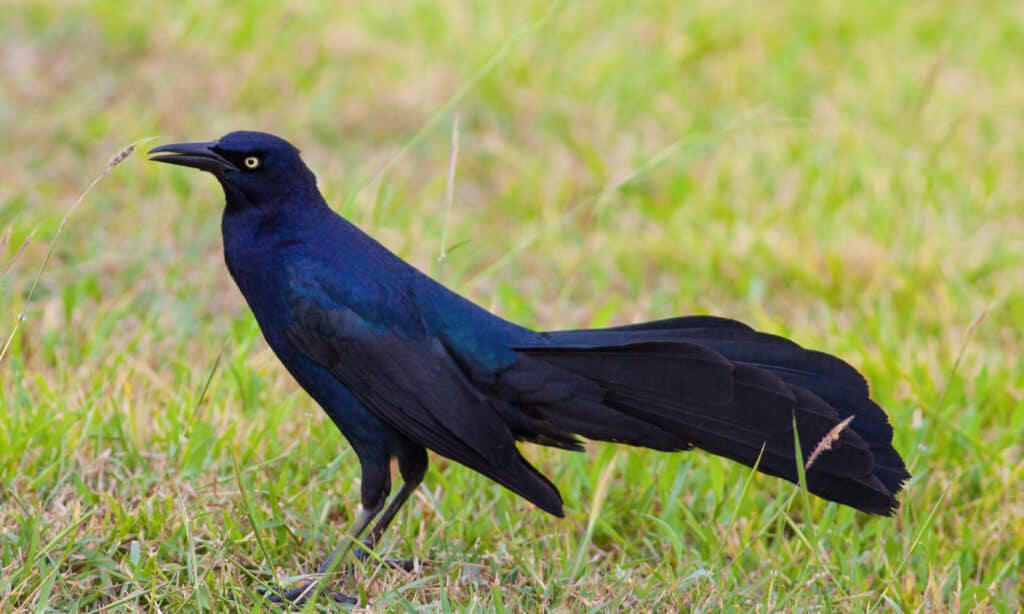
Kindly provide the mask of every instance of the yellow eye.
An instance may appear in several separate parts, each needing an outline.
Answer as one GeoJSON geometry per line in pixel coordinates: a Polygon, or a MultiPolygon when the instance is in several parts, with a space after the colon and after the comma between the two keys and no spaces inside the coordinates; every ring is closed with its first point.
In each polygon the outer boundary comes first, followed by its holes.
{"type": "Polygon", "coordinates": [[[249,156],[244,159],[244,164],[246,168],[251,170],[259,167],[260,161],[258,157],[253,156],[249,156]]]}

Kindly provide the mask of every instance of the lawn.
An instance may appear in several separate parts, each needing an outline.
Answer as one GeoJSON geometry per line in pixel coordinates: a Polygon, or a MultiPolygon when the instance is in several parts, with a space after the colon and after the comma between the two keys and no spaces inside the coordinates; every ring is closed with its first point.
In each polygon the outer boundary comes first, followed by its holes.
{"type": "MultiPolygon", "coordinates": [[[[255,588],[312,570],[335,545],[359,500],[357,459],[331,423],[277,363],[223,265],[219,224],[223,195],[211,177],[151,163],[137,150],[112,168],[107,161],[130,143],[205,140],[242,127],[269,130],[296,142],[335,209],[422,269],[502,316],[541,329],[609,325],[690,313],[725,315],[846,358],[864,372],[896,428],[895,444],[913,473],[895,518],[876,518],[805,496],[792,485],[698,451],[673,455],[594,444],[583,454],[522,447],[563,492],[568,517],[555,520],[473,472],[434,456],[426,480],[379,548],[381,556],[418,556],[426,563],[417,573],[363,569],[347,586],[367,611],[1017,611],[1024,597],[1024,84],[1024,4],[1012,2],[751,2],[719,0],[561,3],[387,2],[375,3],[8,2],[0,27],[0,126],[5,152],[0,185],[0,611],[267,611],[255,588]],[[109,171],[76,207],[91,181],[109,171]]],[[[321,599],[312,611],[341,608],[321,599]]]]}

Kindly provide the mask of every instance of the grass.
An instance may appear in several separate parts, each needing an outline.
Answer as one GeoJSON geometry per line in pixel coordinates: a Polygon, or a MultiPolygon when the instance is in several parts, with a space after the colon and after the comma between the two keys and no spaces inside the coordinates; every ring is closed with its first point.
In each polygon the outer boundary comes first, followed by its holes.
{"type": "Polygon", "coordinates": [[[845,357],[864,371],[896,426],[896,442],[914,474],[895,519],[877,519],[800,495],[796,488],[703,453],[666,455],[593,444],[584,456],[527,447],[526,452],[561,487],[569,517],[554,521],[480,476],[438,459],[382,546],[381,556],[418,555],[432,564],[415,574],[366,570],[349,588],[373,611],[799,611],[1016,611],[1024,595],[1019,583],[1024,556],[1024,218],[1022,211],[1024,9],[1017,3],[773,2],[645,0],[639,3],[306,3],[301,10],[279,4],[31,2],[8,6],[0,26],[0,129],[8,145],[0,186],[0,339],[20,324],[0,367],[0,611],[264,611],[253,587],[310,570],[331,550],[358,502],[358,467],[343,439],[272,357],[222,264],[218,223],[222,197],[213,180],[130,156],[97,185],[54,240],[63,215],[122,145],[153,134],[165,141],[208,139],[235,128],[268,128],[300,144],[330,203],[407,259],[496,312],[537,328],[593,326],[704,311],[729,316],[845,357]],[[31,298],[28,293],[51,244],[54,252],[31,298]],[[452,123],[458,113],[458,155],[452,167],[452,123]]]}

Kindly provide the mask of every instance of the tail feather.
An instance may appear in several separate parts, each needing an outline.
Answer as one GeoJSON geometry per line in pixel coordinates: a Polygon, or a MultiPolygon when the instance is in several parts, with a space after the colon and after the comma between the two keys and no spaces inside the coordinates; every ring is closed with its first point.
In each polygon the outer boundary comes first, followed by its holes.
{"type": "Polygon", "coordinates": [[[693,316],[615,328],[545,333],[549,345],[517,348],[530,368],[525,380],[538,382],[531,407],[547,425],[589,438],[669,450],[695,446],[751,466],[757,462],[759,471],[797,482],[797,462],[803,463],[827,434],[846,417],[853,416],[853,421],[814,462],[807,473],[808,489],[819,496],[875,514],[890,514],[899,506],[895,496],[909,477],[900,455],[892,447],[892,429],[884,411],[868,397],[867,381],[849,364],[831,355],[804,349],[784,338],[757,332],[741,322],[707,316],[693,316]],[[803,459],[796,460],[793,426],[797,429],[803,459]],[[549,394],[574,387],[577,394],[549,394]],[[545,368],[549,371],[546,379],[536,375],[545,368]]]}

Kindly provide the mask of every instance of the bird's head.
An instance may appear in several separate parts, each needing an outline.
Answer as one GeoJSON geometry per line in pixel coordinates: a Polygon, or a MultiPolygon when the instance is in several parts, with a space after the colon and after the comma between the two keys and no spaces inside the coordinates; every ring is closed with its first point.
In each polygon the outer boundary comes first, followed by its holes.
{"type": "Polygon", "coordinates": [[[150,150],[150,160],[191,167],[212,173],[220,182],[225,192],[228,208],[269,208],[317,195],[316,178],[301,159],[297,148],[281,138],[267,133],[251,131],[235,131],[227,134],[215,141],[178,143],[162,145],[150,150]]]}

